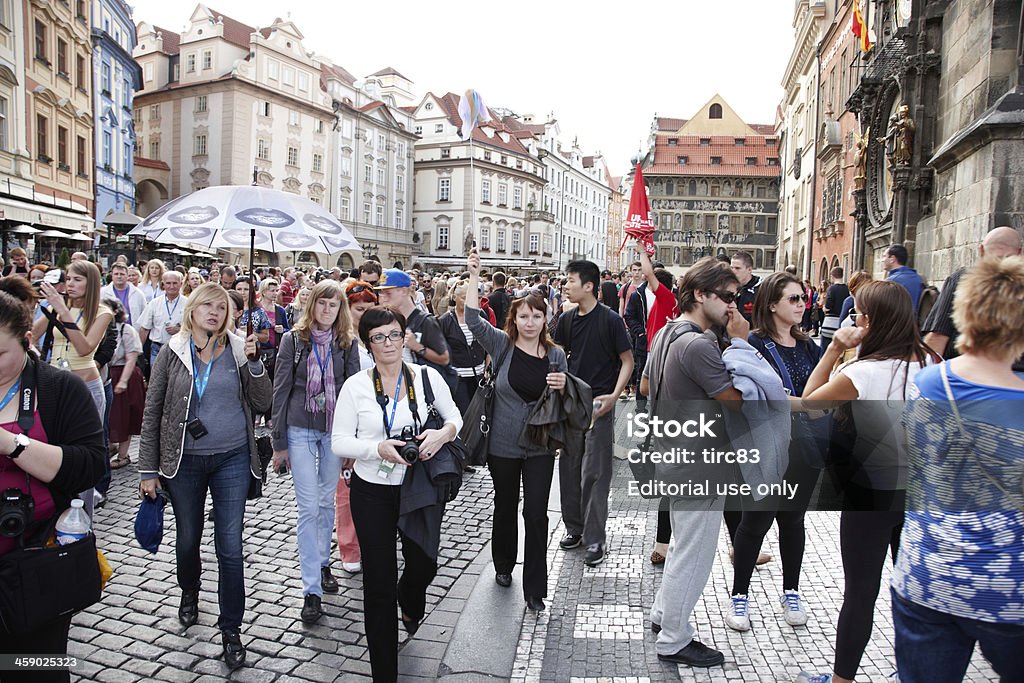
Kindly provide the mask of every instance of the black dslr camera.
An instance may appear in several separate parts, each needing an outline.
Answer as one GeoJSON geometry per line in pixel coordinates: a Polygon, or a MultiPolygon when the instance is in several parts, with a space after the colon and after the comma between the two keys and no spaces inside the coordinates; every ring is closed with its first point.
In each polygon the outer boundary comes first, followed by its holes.
{"type": "Polygon", "coordinates": [[[399,439],[405,443],[397,450],[401,456],[410,466],[419,458],[419,446],[412,427],[407,426],[403,428],[399,439]]]}
{"type": "Polygon", "coordinates": [[[25,493],[17,488],[9,488],[0,493],[0,535],[7,537],[16,537],[21,535],[32,519],[34,508],[34,501],[30,494],[25,493]]]}

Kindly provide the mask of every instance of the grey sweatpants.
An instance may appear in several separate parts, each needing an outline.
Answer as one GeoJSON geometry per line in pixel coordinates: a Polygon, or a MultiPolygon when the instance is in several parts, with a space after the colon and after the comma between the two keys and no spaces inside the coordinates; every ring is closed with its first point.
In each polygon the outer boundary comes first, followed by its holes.
{"type": "Polygon", "coordinates": [[[564,451],[559,460],[560,497],[562,517],[568,534],[583,536],[583,546],[606,542],[605,528],[608,515],[608,500],[612,476],[614,417],[614,409],[599,419],[586,434],[583,454],[564,451]]]}
{"type": "Polygon", "coordinates": [[[661,585],[656,594],[651,614],[651,621],[662,626],[655,645],[657,653],[663,655],[673,654],[686,647],[695,637],[695,628],[691,621],[693,610],[703,591],[712,570],[724,508],[724,497],[705,499],[672,499],[670,509],[673,543],[665,563],[661,585]]]}

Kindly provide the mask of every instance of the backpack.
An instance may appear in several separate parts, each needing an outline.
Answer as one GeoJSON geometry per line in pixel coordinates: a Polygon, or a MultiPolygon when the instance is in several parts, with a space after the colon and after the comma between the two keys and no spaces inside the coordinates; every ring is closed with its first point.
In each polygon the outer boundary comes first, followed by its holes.
{"type": "Polygon", "coordinates": [[[917,318],[919,329],[922,328],[929,314],[934,307],[940,295],[940,291],[933,285],[926,285],[923,289],[918,301],[917,318]]]}
{"type": "MultiPolygon", "coordinates": [[[[450,364],[446,365],[439,365],[413,355],[414,362],[418,365],[429,365],[435,368],[444,379],[454,397],[459,381],[458,373],[450,364]]],[[[420,309],[416,308],[407,320],[407,330],[412,331],[414,333],[418,333],[429,320],[438,327],[439,332],[443,337],[443,331],[442,331],[435,315],[425,313],[420,309]]]]}

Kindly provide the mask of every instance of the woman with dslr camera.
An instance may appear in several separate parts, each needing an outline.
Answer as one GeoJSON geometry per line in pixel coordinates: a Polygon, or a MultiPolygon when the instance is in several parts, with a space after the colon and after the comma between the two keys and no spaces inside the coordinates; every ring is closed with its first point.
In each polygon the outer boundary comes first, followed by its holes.
{"type": "Polygon", "coordinates": [[[246,652],[239,635],[245,600],[242,551],[242,528],[249,483],[260,471],[253,425],[253,414],[267,411],[271,404],[272,383],[257,357],[255,333],[244,340],[229,331],[230,306],[227,292],[216,284],[205,284],[196,289],[185,305],[181,330],[161,349],[154,364],[147,394],[139,453],[140,493],[155,500],[160,483],[168,489],[175,516],[177,577],[182,593],[178,615],[185,628],[197,623],[201,577],[200,546],[205,518],[204,509],[207,490],[213,498],[215,548],[218,562],[220,616],[217,625],[221,631],[225,663],[233,670],[244,664],[246,652]]]}
{"type": "MultiPolygon", "coordinates": [[[[355,374],[345,382],[337,401],[332,433],[332,448],[336,456],[355,459],[350,491],[352,515],[360,545],[363,574],[365,624],[373,681],[397,680],[398,644],[396,601],[401,609],[404,628],[413,635],[425,613],[425,591],[437,572],[436,547],[424,548],[408,535],[400,520],[404,479],[418,461],[430,461],[447,442],[454,440],[463,422],[443,377],[430,366],[406,366],[402,361],[407,320],[398,311],[378,306],[365,311],[359,322],[359,336],[374,358],[376,368],[355,374]],[[440,429],[421,429],[428,419],[428,408],[421,370],[425,372],[435,399],[433,404],[444,424],[440,429]],[[398,579],[396,551],[396,529],[402,540],[402,552],[405,563],[403,574],[398,579]]],[[[432,518],[436,526],[426,530],[438,539],[444,504],[439,502],[432,518]]]]}
{"type": "MultiPolygon", "coordinates": [[[[20,546],[28,547],[45,545],[54,520],[66,509],[77,493],[94,485],[104,473],[105,450],[99,414],[93,410],[82,410],[81,406],[90,404],[90,393],[80,378],[39,361],[29,352],[35,295],[27,279],[20,277],[0,278],[0,489],[4,503],[0,508],[0,559],[20,546]],[[20,402],[15,396],[23,396],[31,388],[33,406],[22,415],[20,402]],[[32,501],[31,511],[26,510],[29,496],[32,501]],[[31,422],[27,431],[21,426],[31,422]]],[[[71,618],[69,614],[28,632],[12,633],[0,625],[0,653],[25,655],[60,655],[66,653],[68,633],[71,618]]],[[[46,680],[69,681],[68,671],[52,671],[46,680]]],[[[39,671],[23,676],[31,680],[43,680],[39,671]]],[[[3,672],[3,680],[15,680],[14,672],[3,672]]]]}
{"type": "Polygon", "coordinates": [[[359,371],[359,356],[344,291],[337,281],[327,279],[315,286],[299,321],[293,330],[285,332],[281,342],[274,384],[272,441],[274,450],[272,469],[289,468],[292,472],[297,510],[296,531],[304,598],[301,619],[306,624],[316,623],[322,615],[321,603],[324,592],[337,594],[339,586],[330,569],[332,531],[335,519],[335,494],[341,470],[341,460],[331,453],[329,428],[333,421],[338,393],[347,378],[359,371]]]}

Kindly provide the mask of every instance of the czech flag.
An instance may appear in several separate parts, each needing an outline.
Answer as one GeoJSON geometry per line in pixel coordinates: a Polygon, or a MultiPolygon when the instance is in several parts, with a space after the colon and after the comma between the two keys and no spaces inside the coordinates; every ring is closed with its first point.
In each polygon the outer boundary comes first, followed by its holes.
{"type": "Polygon", "coordinates": [[[852,32],[858,39],[861,50],[865,53],[870,52],[872,45],[869,30],[864,20],[860,5],[860,0],[854,0],[854,6],[852,22],[852,32]]]}

